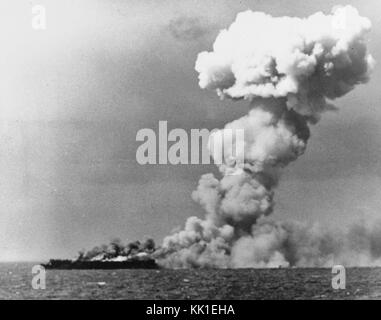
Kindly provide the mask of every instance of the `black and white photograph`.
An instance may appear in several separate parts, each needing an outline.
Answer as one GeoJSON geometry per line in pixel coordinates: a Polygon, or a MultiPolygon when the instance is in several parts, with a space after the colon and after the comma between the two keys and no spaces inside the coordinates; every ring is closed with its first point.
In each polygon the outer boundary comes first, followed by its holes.
{"type": "Polygon", "coordinates": [[[0,300],[119,300],[148,301],[139,312],[152,320],[211,315],[236,318],[241,311],[232,301],[267,300],[381,300],[381,65],[381,1],[377,0],[74,0],[0,0],[0,300]],[[169,303],[186,300],[188,304],[169,303]]]}

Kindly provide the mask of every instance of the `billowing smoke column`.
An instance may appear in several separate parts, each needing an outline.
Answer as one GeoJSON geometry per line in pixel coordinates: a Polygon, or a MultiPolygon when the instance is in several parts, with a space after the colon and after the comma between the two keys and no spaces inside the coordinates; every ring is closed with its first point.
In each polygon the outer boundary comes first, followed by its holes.
{"type": "MultiPolygon", "coordinates": [[[[329,16],[319,12],[307,18],[275,17],[259,12],[246,11],[238,14],[234,23],[227,29],[220,32],[213,46],[213,51],[199,53],[195,67],[199,75],[200,88],[215,90],[220,98],[245,99],[250,102],[250,111],[247,115],[228,124],[218,133],[211,135],[209,144],[214,146],[216,134],[223,134],[227,130],[244,129],[244,141],[238,141],[238,135],[233,136],[233,146],[239,142],[244,146],[243,170],[238,173],[232,148],[225,151],[225,161],[218,166],[223,177],[219,180],[212,174],[202,175],[197,189],[193,194],[193,199],[201,204],[207,213],[205,219],[190,216],[185,225],[185,229],[166,237],[158,254],[160,263],[169,267],[244,267],[303,266],[324,266],[336,259],[352,264],[346,252],[357,252],[364,257],[353,255],[358,263],[370,264],[368,257],[376,255],[371,244],[375,232],[367,226],[357,232],[351,230],[344,234],[324,232],[317,227],[294,223],[275,222],[265,218],[274,208],[273,193],[278,182],[281,169],[304,153],[310,135],[309,126],[318,122],[323,112],[335,108],[331,101],[346,94],[358,84],[367,82],[373,60],[367,49],[365,37],[372,25],[368,19],[360,16],[354,7],[335,7],[329,16]]],[[[212,152],[219,149],[210,148],[214,159],[222,155],[212,152]]]]}

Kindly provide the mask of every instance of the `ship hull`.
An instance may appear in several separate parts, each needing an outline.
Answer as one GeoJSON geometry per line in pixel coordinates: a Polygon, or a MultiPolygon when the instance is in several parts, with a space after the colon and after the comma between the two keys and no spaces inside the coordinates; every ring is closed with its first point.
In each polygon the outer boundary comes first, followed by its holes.
{"type": "Polygon", "coordinates": [[[48,263],[42,265],[47,269],[75,270],[82,269],[82,270],[97,269],[101,269],[105,270],[110,269],[158,269],[159,267],[155,261],[156,260],[140,260],[118,261],[82,261],[60,260],[52,260],[48,263]]]}

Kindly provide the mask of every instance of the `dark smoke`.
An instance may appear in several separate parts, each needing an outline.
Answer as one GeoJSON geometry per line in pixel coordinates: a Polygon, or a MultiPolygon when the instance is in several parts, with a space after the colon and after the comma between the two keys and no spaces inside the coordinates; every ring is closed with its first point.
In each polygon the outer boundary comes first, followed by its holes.
{"type": "Polygon", "coordinates": [[[83,251],[79,252],[77,260],[82,261],[123,261],[131,259],[149,259],[156,249],[154,240],[149,238],[142,243],[139,241],[131,242],[125,245],[118,238],[113,240],[108,244],[104,244],[100,246],[97,246],[88,251],[83,251]]]}

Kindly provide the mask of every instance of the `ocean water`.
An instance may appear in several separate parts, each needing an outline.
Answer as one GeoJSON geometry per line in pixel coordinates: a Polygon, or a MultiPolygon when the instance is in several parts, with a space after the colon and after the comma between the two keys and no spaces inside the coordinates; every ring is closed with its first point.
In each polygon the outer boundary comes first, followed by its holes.
{"type": "Polygon", "coordinates": [[[330,269],[303,268],[289,269],[247,269],[209,270],[205,269],[191,270],[46,270],[46,290],[36,290],[32,288],[32,263],[2,263],[0,267],[0,299],[369,299],[381,299],[381,268],[347,268],[346,273],[346,290],[334,290],[331,285],[332,274],[330,269]]]}

